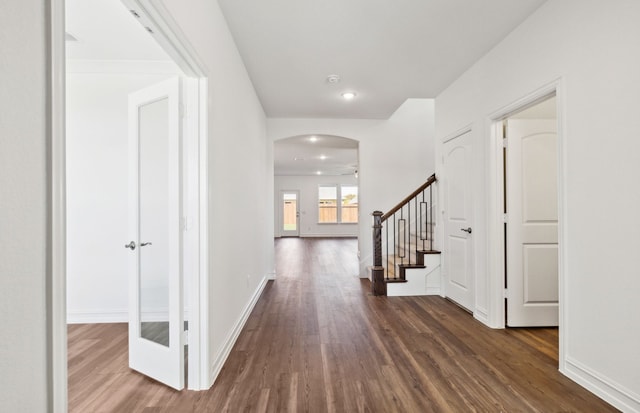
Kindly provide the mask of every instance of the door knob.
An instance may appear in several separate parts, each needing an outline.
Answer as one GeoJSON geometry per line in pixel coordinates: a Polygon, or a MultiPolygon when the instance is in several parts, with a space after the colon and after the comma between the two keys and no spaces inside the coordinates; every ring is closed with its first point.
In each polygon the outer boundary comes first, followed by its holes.
{"type": "Polygon", "coordinates": [[[472,228],[471,227],[464,229],[464,228],[460,230],[466,232],[469,234],[473,233],[472,232],[472,228]]]}
{"type": "Polygon", "coordinates": [[[143,247],[148,245],[152,245],[152,242],[144,242],[140,244],[140,247],[143,247]]]}
{"type": "Polygon", "coordinates": [[[135,242],[133,241],[129,242],[131,243],[125,245],[125,246],[123,247],[128,248],[132,250],[135,250],[136,246],[135,242]]]}

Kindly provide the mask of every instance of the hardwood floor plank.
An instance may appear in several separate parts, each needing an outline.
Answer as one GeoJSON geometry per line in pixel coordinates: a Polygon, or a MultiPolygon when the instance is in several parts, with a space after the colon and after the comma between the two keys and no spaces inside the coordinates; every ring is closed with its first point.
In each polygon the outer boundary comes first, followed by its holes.
{"type": "Polygon", "coordinates": [[[478,412],[612,412],[616,410],[558,372],[558,330],[545,328],[492,330],[452,303],[439,297],[375,297],[370,294],[370,281],[358,279],[357,241],[352,239],[286,239],[276,240],[277,280],[267,284],[213,387],[205,392],[175,391],[127,368],[127,324],[69,325],[69,412],[155,412],[478,412]]]}

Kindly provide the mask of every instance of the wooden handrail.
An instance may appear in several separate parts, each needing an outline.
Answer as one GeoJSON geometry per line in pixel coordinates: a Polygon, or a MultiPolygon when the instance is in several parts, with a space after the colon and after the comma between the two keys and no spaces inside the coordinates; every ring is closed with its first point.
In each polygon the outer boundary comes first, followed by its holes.
{"type": "Polygon", "coordinates": [[[381,222],[385,221],[406,204],[432,184],[437,181],[436,177],[434,172],[434,174],[428,178],[428,180],[417,189],[405,198],[399,203],[381,217],[381,222]]]}

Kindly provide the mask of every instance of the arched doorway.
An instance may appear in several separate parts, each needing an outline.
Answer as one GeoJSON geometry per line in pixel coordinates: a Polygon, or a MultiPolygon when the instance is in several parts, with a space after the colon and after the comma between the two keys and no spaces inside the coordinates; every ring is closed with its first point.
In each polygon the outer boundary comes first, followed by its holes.
{"type": "Polygon", "coordinates": [[[306,134],[281,139],[274,141],[274,219],[275,237],[289,236],[312,237],[358,237],[360,217],[358,205],[359,194],[358,155],[359,141],[339,136],[318,134],[306,134]]]}

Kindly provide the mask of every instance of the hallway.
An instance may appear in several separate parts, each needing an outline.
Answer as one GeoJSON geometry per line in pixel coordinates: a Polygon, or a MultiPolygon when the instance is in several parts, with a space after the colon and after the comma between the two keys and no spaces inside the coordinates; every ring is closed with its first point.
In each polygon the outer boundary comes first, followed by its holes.
{"type": "Polygon", "coordinates": [[[557,372],[557,329],[523,329],[491,330],[451,303],[439,297],[374,297],[369,294],[370,281],[357,278],[357,241],[353,239],[320,239],[284,238],[276,240],[277,280],[268,284],[240,336],[213,388],[207,392],[173,391],[129,370],[126,365],[126,325],[73,325],[69,327],[70,355],[70,412],[104,411],[119,412],[281,412],[285,411],[386,412],[518,412],[604,412],[616,410],[557,372]]]}

